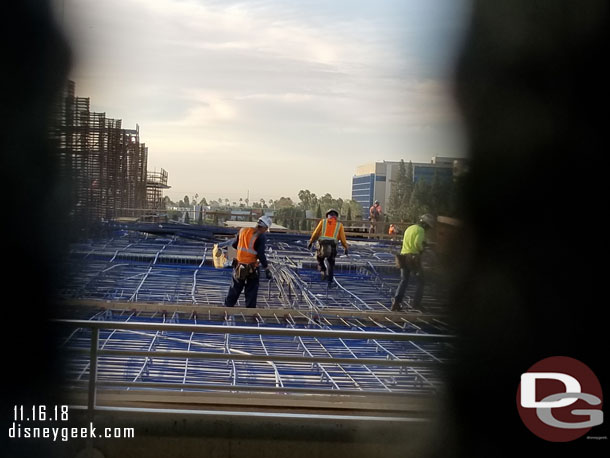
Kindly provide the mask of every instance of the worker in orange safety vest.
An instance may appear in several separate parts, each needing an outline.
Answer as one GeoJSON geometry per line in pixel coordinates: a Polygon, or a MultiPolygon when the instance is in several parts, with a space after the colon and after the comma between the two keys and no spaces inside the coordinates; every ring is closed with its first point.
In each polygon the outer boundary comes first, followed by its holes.
{"type": "Polygon", "coordinates": [[[321,273],[321,278],[328,281],[329,286],[333,285],[335,259],[337,254],[337,241],[340,241],[344,248],[345,255],[348,256],[348,246],[344,231],[343,224],[337,220],[339,215],[337,210],[333,209],[329,209],[326,213],[326,219],[321,220],[312,234],[308,244],[310,250],[314,242],[318,241],[318,247],[316,255],[318,263],[318,269],[321,273]],[[325,265],[328,264],[328,269],[325,265]]]}
{"type": "Polygon", "coordinates": [[[237,237],[232,241],[232,245],[237,251],[237,255],[233,262],[233,268],[232,283],[224,303],[228,307],[233,307],[237,302],[242,290],[245,288],[245,297],[246,307],[251,308],[256,308],[257,296],[259,285],[259,263],[265,271],[266,278],[270,280],[272,277],[265,254],[265,234],[272,224],[271,218],[267,216],[262,216],[257,222],[256,227],[242,228],[239,232],[237,237]]]}
{"type": "Polygon", "coordinates": [[[390,224],[388,232],[389,235],[392,236],[392,240],[395,240],[396,237],[395,237],[398,233],[398,229],[395,224],[390,224]]]}

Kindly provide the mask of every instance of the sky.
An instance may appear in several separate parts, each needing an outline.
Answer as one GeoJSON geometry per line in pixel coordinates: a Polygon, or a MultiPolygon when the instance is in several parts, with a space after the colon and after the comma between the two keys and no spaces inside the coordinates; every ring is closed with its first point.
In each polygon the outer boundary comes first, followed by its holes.
{"type": "Polygon", "coordinates": [[[451,94],[451,69],[467,22],[468,0],[255,0],[249,1],[213,0],[56,0],[57,19],[71,42],[75,61],[69,77],[76,82],[76,95],[91,98],[91,109],[122,120],[125,128],[140,127],[140,138],[149,148],[148,169],[167,169],[171,188],[166,194],[174,200],[197,194],[208,199],[250,197],[251,201],[287,196],[295,199],[300,189],[307,189],[319,195],[330,193],[335,197],[351,198],[351,180],[358,165],[384,160],[429,161],[433,155],[464,156],[464,143],[451,94]]]}

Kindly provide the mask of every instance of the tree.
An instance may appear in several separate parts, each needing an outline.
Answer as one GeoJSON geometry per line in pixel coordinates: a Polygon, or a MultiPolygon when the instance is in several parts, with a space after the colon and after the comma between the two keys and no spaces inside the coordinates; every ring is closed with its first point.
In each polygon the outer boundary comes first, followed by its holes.
{"type": "Polygon", "coordinates": [[[299,190],[298,196],[300,200],[299,205],[303,210],[311,210],[315,209],[318,202],[318,199],[316,195],[308,190],[299,190]]]}
{"type": "Polygon", "coordinates": [[[332,207],[333,203],[333,199],[331,194],[327,193],[324,196],[320,197],[318,201],[321,208],[325,211],[332,207]]]}
{"type": "Polygon", "coordinates": [[[316,212],[316,217],[318,218],[322,218],[322,212],[320,204],[318,204],[316,212]]]}
{"type": "Polygon", "coordinates": [[[407,210],[407,218],[411,221],[417,221],[418,217],[425,213],[432,212],[431,203],[431,192],[432,186],[424,180],[419,180],[415,185],[407,210]]]}
{"type": "Polygon", "coordinates": [[[413,165],[411,161],[409,161],[408,165],[405,165],[404,160],[401,160],[397,177],[392,183],[393,184],[390,195],[389,209],[388,211],[392,217],[392,219],[403,221],[409,219],[411,201],[414,188],[413,181],[413,165]]]}
{"type": "Polygon", "coordinates": [[[331,194],[328,193],[318,199],[318,203],[321,207],[323,211],[327,211],[328,209],[333,208],[337,210],[340,215],[344,204],[344,200],[340,198],[334,199],[331,194]]]}
{"type": "Polygon", "coordinates": [[[190,206],[190,202],[189,197],[185,195],[183,200],[184,204],[185,208],[186,207],[190,206]]]}
{"type": "Polygon", "coordinates": [[[453,181],[451,184],[451,189],[449,201],[448,203],[449,209],[447,213],[447,216],[455,217],[459,218],[463,214],[461,197],[463,195],[465,178],[462,174],[458,176],[454,177],[453,181]]]}
{"type": "Polygon", "coordinates": [[[363,212],[362,206],[359,202],[350,199],[343,202],[342,208],[345,214],[347,220],[352,220],[361,219],[363,212]]]}
{"type": "Polygon", "coordinates": [[[164,196],[162,202],[162,208],[166,208],[169,206],[174,206],[175,204],[175,203],[171,201],[171,200],[168,196],[164,196]]]}
{"type": "Polygon", "coordinates": [[[305,212],[302,210],[293,206],[291,207],[285,207],[278,209],[275,213],[275,218],[279,223],[286,227],[290,229],[299,229],[300,223],[305,216],[305,212]]]}
{"type": "Polygon", "coordinates": [[[430,206],[435,214],[444,214],[447,206],[445,204],[445,194],[446,186],[443,186],[438,176],[437,170],[435,170],[433,180],[431,184],[430,193],[430,206]]]}
{"type": "Polygon", "coordinates": [[[294,207],[294,203],[290,197],[280,197],[280,199],[275,201],[275,205],[278,209],[294,207]]]}

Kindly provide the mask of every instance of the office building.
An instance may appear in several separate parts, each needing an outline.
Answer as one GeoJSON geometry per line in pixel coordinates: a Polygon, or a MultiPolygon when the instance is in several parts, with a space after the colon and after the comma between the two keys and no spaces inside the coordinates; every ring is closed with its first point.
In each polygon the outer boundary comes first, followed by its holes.
{"type": "MultiPolygon", "coordinates": [[[[400,161],[381,161],[358,166],[352,180],[352,199],[360,203],[363,208],[363,217],[368,217],[368,210],[375,200],[379,200],[385,212],[388,208],[392,187],[399,174],[400,161]]],[[[441,180],[450,180],[467,170],[467,159],[436,156],[428,163],[413,162],[413,180],[415,184],[420,180],[431,182],[435,176],[441,180]]]]}

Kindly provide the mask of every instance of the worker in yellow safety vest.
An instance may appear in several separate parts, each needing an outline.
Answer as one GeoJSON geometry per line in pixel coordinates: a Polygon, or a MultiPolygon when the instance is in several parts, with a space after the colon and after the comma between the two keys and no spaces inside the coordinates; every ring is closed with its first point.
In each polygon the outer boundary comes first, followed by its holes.
{"type": "Polygon", "coordinates": [[[401,251],[397,258],[400,269],[401,279],[391,303],[391,311],[401,311],[401,304],[408,286],[410,275],[413,274],[417,281],[415,295],[413,300],[412,307],[417,309],[421,309],[421,302],[423,297],[424,279],[424,274],[421,260],[421,256],[424,250],[426,232],[430,229],[434,227],[436,221],[432,215],[428,214],[424,214],[419,219],[418,223],[410,226],[405,230],[403,240],[401,251]]]}
{"type": "Polygon", "coordinates": [[[259,285],[259,263],[265,271],[266,278],[270,280],[272,277],[265,254],[265,234],[271,226],[271,218],[267,216],[262,216],[257,222],[256,227],[242,228],[231,244],[237,251],[237,255],[233,262],[233,268],[232,283],[224,303],[228,307],[233,307],[237,302],[242,290],[245,288],[245,293],[246,307],[251,308],[256,308],[257,296],[259,285]]]}
{"type": "Polygon", "coordinates": [[[329,209],[326,213],[326,218],[321,220],[312,234],[308,244],[310,250],[314,242],[318,241],[318,247],[316,255],[318,263],[318,269],[321,273],[322,280],[328,280],[329,286],[333,285],[333,278],[335,260],[337,253],[337,241],[339,240],[344,248],[345,255],[348,256],[348,246],[344,230],[343,224],[337,220],[339,215],[338,211],[334,209],[329,209]],[[325,265],[328,264],[328,269],[325,265]]]}

